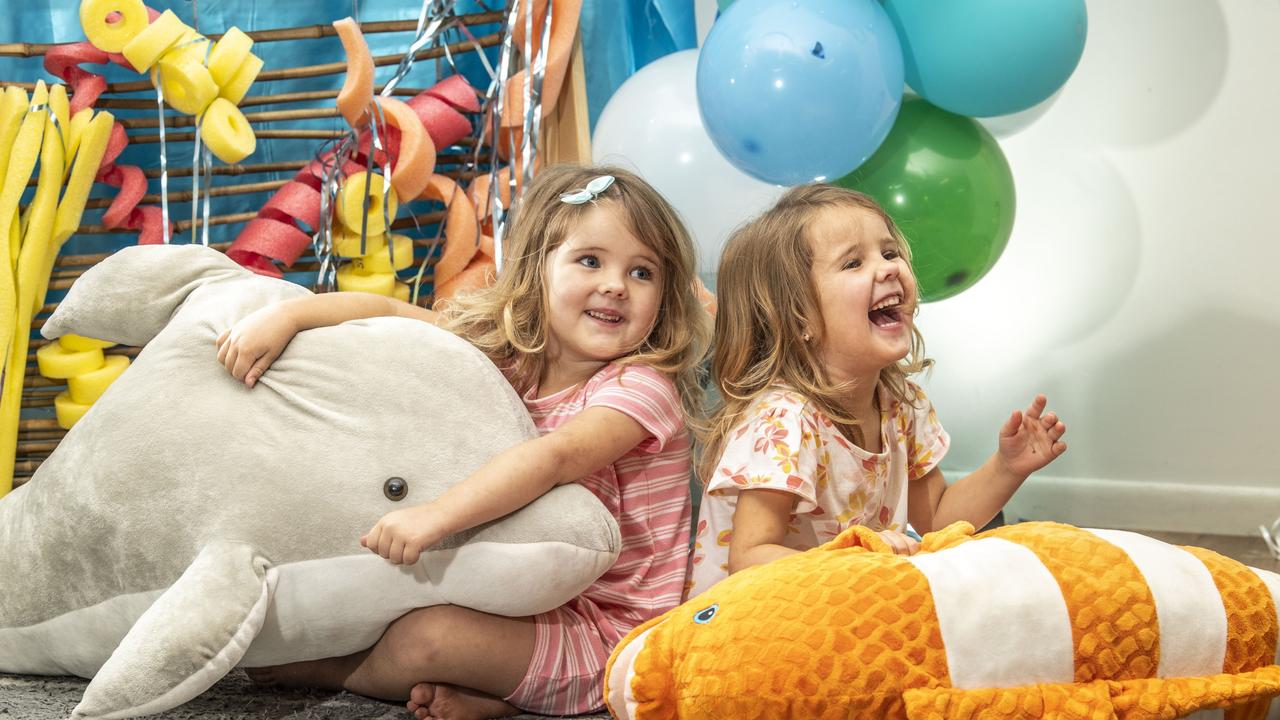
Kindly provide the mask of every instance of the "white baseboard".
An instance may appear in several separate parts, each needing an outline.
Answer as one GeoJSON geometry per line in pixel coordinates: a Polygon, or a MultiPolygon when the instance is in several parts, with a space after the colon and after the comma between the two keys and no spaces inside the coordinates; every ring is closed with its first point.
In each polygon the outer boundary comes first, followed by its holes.
{"type": "MultiPolygon", "coordinates": [[[[1270,525],[1280,517],[1280,487],[1234,486],[1213,484],[1195,485],[1149,481],[1032,476],[1005,506],[1005,518],[1010,522],[1021,520],[1051,520],[1085,527],[1257,536],[1259,525],[1270,525]]],[[[948,478],[965,477],[966,472],[946,469],[948,478]]]]}

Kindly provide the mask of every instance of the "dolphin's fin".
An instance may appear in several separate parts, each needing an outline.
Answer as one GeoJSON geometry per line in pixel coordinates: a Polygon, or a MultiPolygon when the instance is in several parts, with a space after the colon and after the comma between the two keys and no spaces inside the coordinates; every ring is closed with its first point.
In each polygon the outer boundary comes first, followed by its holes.
{"type": "Polygon", "coordinates": [[[124,248],[89,269],[76,282],[41,330],[44,337],[52,339],[68,333],[140,347],[148,342],[167,325],[175,311],[195,289],[208,282],[248,275],[247,271],[218,251],[199,245],[148,245],[124,248]]]}
{"type": "Polygon", "coordinates": [[[1114,681],[1101,680],[1083,683],[1044,684],[1004,688],[961,689],[931,688],[908,690],[903,695],[909,720],[953,720],[959,718],[990,720],[1036,717],[1046,720],[1129,720],[1139,718],[1150,720],[1180,718],[1196,711],[1215,708],[1238,708],[1236,716],[1261,719],[1266,716],[1269,699],[1280,695],[1280,666],[1272,665],[1248,672],[1194,677],[1161,678],[1114,681]]]}
{"type": "Polygon", "coordinates": [[[242,543],[220,542],[206,546],[181,577],[140,617],[90,683],[72,718],[121,718],[160,712],[187,702],[217,682],[238,663],[262,627],[275,588],[276,570],[251,546],[242,543]]]}

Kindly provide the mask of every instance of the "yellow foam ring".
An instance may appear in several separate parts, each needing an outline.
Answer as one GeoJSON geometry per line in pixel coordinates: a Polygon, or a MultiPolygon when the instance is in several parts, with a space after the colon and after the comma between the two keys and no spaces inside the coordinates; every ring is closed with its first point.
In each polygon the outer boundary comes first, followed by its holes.
{"type": "Polygon", "coordinates": [[[352,266],[348,265],[338,270],[337,275],[338,290],[345,292],[363,292],[386,296],[391,296],[395,289],[396,277],[391,273],[373,274],[364,274],[356,272],[352,266]]]}
{"type": "Polygon", "coordinates": [[[250,52],[247,57],[227,83],[222,85],[218,95],[237,105],[242,101],[264,65],[264,60],[250,52]]]}
{"type": "Polygon", "coordinates": [[[70,350],[56,342],[51,342],[38,349],[36,353],[37,364],[41,375],[53,379],[64,379],[101,369],[106,364],[102,348],[79,351],[70,350]]]}
{"type": "Polygon", "coordinates": [[[64,391],[57,394],[54,401],[56,418],[59,427],[68,430],[88,412],[92,405],[76,403],[71,398],[68,391],[64,391]]]}
{"type": "Polygon", "coordinates": [[[201,123],[202,138],[212,153],[225,163],[231,164],[236,163],[253,153],[256,147],[256,136],[243,114],[237,106],[225,98],[215,98],[202,116],[201,123]]]}
{"type": "Polygon", "coordinates": [[[207,65],[216,83],[221,87],[229,82],[247,58],[254,41],[238,28],[233,26],[216,42],[208,57],[207,65]]]}
{"type": "Polygon", "coordinates": [[[218,88],[207,68],[201,63],[184,57],[172,62],[167,56],[159,61],[160,75],[165,101],[172,107],[180,112],[190,115],[200,115],[218,95],[218,88]]]}
{"type": "Polygon", "coordinates": [[[79,10],[79,18],[86,37],[96,47],[108,53],[119,53],[129,41],[149,25],[149,16],[142,0],[82,0],[79,10]],[[118,17],[113,22],[108,19],[114,13],[118,13],[118,17]]]}
{"type": "Polygon", "coordinates": [[[390,273],[410,267],[413,261],[413,240],[407,236],[399,234],[391,234],[390,254],[385,248],[352,260],[352,265],[357,271],[365,274],[390,273]],[[394,266],[390,256],[394,253],[394,266]]]}
{"type": "Polygon", "coordinates": [[[394,190],[381,174],[363,171],[349,176],[344,180],[340,191],[337,211],[340,221],[350,230],[355,233],[361,233],[364,198],[368,198],[366,233],[371,236],[386,233],[388,219],[394,219],[398,208],[398,198],[394,190]],[[384,192],[386,206],[384,211],[384,192]]]}
{"type": "Polygon", "coordinates": [[[172,10],[167,10],[137,35],[123,48],[122,53],[138,73],[149,71],[162,55],[172,47],[189,32],[195,32],[181,20],[172,10]]]}
{"type": "Polygon", "coordinates": [[[411,287],[408,283],[397,281],[394,288],[393,297],[404,302],[411,302],[411,287]]]}
{"type": "Polygon", "coordinates": [[[86,351],[96,349],[100,350],[112,347],[116,345],[114,342],[90,338],[74,334],[67,334],[59,337],[57,342],[65,349],[72,352],[81,351],[86,351]]]}
{"type": "Polygon", "coordinates": [[[369,235],[362,246],[361,237],[358,230],[354,232],[345,227],[342,222],[334,223],[332,234],[333,253],[339,257],[356,258],[364,255],[378,253],[386,248],[386,238],[385,234],[369,235]]]}
{"type": "Polygon", "coordinates": [[[210,41],[191,27],[183,24],[181,34],[171,47],[164,51],[153,66],[150,72],[150,77],[153,87],[158,87],[159,61],[167,61],[177,63],[188,61],[203,65],[207,56],[208,45],[210,41]]]}
{"type": "Polygon", "coordinates": [[[118,355],[113,355],[105,357],[105,364],[99,369],[80,374],[74,375],[68,378],[68,390],[71,400],[76,403],[88,405],[93,403],[104,393],[108,386],[118,378],[129,366],[130,362],[128,356],[118,355]]]}
{"type": "Polygon", "coordinates": [[[0,97],[0,184],[2,184],[7,170],[11,151],[25,112],[28,106],[27,95],[21,88],[14,86],[7,86],[0,97]]]}
{"type": "Polygon", "coordinates": [[[74,159],[78,151],[84,131],[94,116],[93,109],[85,107],[72,116],[67,137],[64,176],[64,182],[71,171],[74,159]]]}
{"type": "MultiPolygon", "coordinates": [[[[78,150],[67,179],[66,187],[61,201],[58,205],[53,229],[55,252],[77,230],[89,194],[107,148],[114,121],[112,114],[106,111],[95,114],[80,136],[78,150]]],[[[42,275],[46,286],[51,265],[42,275]]],[[[42,304],[44,292],[38,294],[42,304]]]]}

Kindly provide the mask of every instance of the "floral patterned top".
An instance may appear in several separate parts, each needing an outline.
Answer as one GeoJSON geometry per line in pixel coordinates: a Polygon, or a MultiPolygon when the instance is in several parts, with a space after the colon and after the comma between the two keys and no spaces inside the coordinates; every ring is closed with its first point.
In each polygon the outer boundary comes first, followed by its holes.
{"type": "Polygon", "coordinates": [[[938,464],[949,448],[949,440],[924,392],[916,385],[907,383],[916,400],[910,405],[892,399],[884,385],[879,386],[881,453],[869,453],[846,439],[830,418],[792,388],[774,388],[761,396],[743,423],[729,433],[719,463],[703,492],[685,597],[694,597],[728,575],[728,553],[737,494],[740,489],[769,489],[794,493],[798,499],[783,545],[802,551],[831,540],[849,526],[861,524],[876,530],[903,530],[906,526],[907,482],[927,475],[938,464]]]}

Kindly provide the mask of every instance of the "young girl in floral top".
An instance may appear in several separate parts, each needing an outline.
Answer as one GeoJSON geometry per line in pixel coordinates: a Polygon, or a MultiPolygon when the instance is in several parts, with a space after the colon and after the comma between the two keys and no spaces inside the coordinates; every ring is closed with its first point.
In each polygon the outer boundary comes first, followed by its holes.
{"type": "Polygon", "coordinates": [[[938,466],[950,443],[924,392],[907,378],[932,363],[923,357],[923,340],[913,322],[919,299],[907,244],[889,216],[870,198],[850,190],[813,184],[791,189],[774,207],[735,234],[725,248],[719,269],[713,374],[724,402],[713,421],[701,471],[704,487],[687,596],[692,597],[733,572],[819,545],[854,524],[876,529],[898,554],[914,553],[917,543],[904,534],[908,520],[921,533],[964,519],[979,527],[989,521],[1027,477],[1065,452],[1064,426],[1039,394],[1025,411],[1014,411],[999,432],[998,449],[978,471],[948,487],[938,466]]]}

